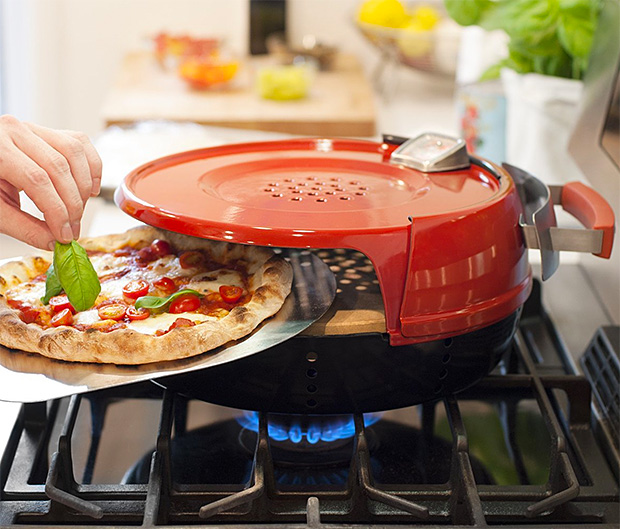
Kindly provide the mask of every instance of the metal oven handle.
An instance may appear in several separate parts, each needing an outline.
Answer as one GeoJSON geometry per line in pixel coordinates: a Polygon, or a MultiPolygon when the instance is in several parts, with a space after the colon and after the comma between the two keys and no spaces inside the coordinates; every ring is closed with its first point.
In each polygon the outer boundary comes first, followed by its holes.
{"type": "Polygon", "coordinates": [[[593,189],[580,182],[571,182],[562,186],[547,186],[531,174],[508,164],[503,164],[503,168],[513,177],[523,205],[524,215],[519,219],[527,248],[541,250],[543,279],[548,279],[555,271],[559,263],[558,251],[574,251],[588,253],[605,258],[609,258],[612,250],[615,230],[615,219],[613,210],[607,200],[593,189]],[[579,220],[586,229],[557,228],[553,205],[561,205],[563,209],[579,220]]]}

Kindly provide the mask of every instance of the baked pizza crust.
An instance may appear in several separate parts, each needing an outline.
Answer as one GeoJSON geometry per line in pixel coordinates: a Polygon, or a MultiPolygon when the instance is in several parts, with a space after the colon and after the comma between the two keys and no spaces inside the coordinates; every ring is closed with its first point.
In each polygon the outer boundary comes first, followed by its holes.
{"type": "Polygon", "coordinates": [[[18,311],[8,305],[4,293],[11,288],[44,273],[51,262],[52,254],[48,252],[8,262],[0,267],[0,343],[9,348],[38,353],[51,358],[67,361],[122,364],[141,364],[186,358],[212,350],[230,341],[237,340],[249,334],[264,320],[278,312],[292,287],[292,268],[287,262],[266,248],[213,241],[174,233],[143,225],[121,234],[81,239],[80,244],[87,250],[111,252],[128,245],[141,248],[156,239],[168,240],[177,250],[203,250],[213,256],[213,260],[222,263],[241,258],[249,263],[250,287],[253,292],[251,300],[244,305],[236,306],[222,319],[206,321],[191,327],[179,327],[161,336],[147,335],[131,329],[120,329],[109,332],[103,332],[93,329],[82,331],[66,326],[45,329],[34,323],[27,324],[20,319],[18,311]]]}

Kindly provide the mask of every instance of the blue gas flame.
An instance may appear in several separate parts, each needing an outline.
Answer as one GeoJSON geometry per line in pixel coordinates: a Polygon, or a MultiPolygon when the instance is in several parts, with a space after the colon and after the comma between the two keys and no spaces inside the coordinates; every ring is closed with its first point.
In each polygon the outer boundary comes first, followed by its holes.
{"type": "MultiPolygon", "coordinates": [[[[355,428],[353,416],[339,416],[331,420],[327,420],[326,416],[318,417],[316,422],[310,422],[309,426],[301,426],[300,422],[293,420],[290,425],[285,426],[275,423],[271,419],[268,423],[268,434],[274,441],[289,441],[297,444],[305,440],[312,445],[321,441],[327,443],[355,436],[355,428]]],[[[244,411],[242,416],[237,417],[237,421],[245,428],[258,433],[258,426],[259,422],[258,413],[253,411],[244,411]]],[[[377,422],[381,417],[381,413],[364,414],[364,423],[367,427],[377,422]]]]}

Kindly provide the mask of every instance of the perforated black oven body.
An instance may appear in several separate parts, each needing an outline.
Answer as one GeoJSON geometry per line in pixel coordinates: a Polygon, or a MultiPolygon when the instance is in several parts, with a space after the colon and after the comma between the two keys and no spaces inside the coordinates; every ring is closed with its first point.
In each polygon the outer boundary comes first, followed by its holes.
{"type": "Polygon", "coordinates": [[[208,369],[156,380],[155,382],[184,395],[222,405],[242,409],[283,413],[340,414],[388,410],[412,405],[454,394],[474,384],[488,373],[509,349],[520,310],[488,327],[449,339],[398,347],[390,346],[386,335],[376,334],[318,337],[300,336],[258,354],[208,369]]]}

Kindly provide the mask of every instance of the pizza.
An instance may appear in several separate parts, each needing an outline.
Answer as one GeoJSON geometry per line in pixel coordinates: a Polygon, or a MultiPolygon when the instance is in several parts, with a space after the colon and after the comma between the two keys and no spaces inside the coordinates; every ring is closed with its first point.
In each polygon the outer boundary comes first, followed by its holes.
{"type": "Polygon", "coordinates": [[[64,294],[52,297],[46,306],[42,301],[45,291],[46,273],[52,261],[52,253],[48,252],[7,262],[0,266],[0,344],[15,349],[36,353],[62,361],[125,364],[141,364],[179,359],[201,354],[248,335],[264,320],[278,312],[291,289],[292,270],[289,264],[267,248],[214,241],[187,236],[142,225],[124,233],[80,240],[99,278],[101,289],[93,308],[77,313],[64,294]],[[172,300],[157,309],[141,307],[142,299],[172,300]]]}

